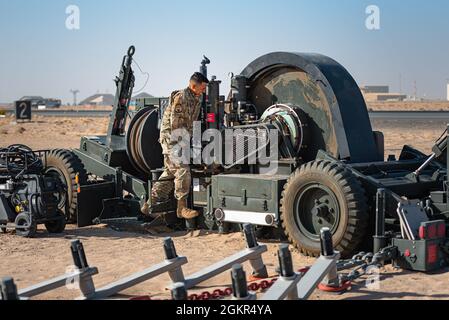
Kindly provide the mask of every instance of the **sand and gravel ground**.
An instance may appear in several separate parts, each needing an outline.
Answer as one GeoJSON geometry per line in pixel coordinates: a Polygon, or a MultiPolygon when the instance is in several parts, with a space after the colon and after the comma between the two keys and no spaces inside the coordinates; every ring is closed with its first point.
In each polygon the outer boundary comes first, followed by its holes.
{"type": "Polygon", "coordinates": [[[416,101],[403,101],[401,102],[367,102],[368,109],[371,111],[449,111],[449,101],[430,101],[426,102],[416,101]]]}

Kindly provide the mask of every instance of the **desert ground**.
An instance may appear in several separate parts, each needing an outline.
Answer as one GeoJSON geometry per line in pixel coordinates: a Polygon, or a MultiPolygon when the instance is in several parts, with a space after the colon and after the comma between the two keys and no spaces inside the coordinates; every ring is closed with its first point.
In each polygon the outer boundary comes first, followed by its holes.
{"type": "Polygon", "coordinates": [[[368,109],[371,111],[449,111],[449,101],[430,101],[426,102],[420,101],[396,101],[398,102],[391,101],[386,102],[367,102],[368,109]]]}
{"type": "MultiPolygon", "coordinates": [[[[97,287],[101,286],[159,262],[164,258],[161,246],[163,238],[169,235],[173,237],[178,253],[187,257],[189,262],[184,268],[185,275],[191,274],[244,248],[245,244],[242,234],[238,233],[226,235],[203,231],[169,233],[135,233],[115,231],[103,225],[78,229],[74,226],[69,226],[63,235],[48,235],[42,228],[35,239],[24,239],[16,236],[10,232],[0,235],[0,277],[12,275],[20,289],[36,283],[64,273],[71,262],[69,246],[72,239],[79,239],[83,241],[90,265],[98,267],[100,272],[94,279],[97,287]]],[[[35,118],[29,123],[15,123],[12,117],[0,118],[0,148],[17,143],[25,144],[35,149],[62,148],[78,148],[80,136],[105,134],[109,119],[66,118],[35,118]]],[[[312,299],[344,300],[349,299],[449,299],[449,268],[433,274],[414,273],[394,269],[389,266],[382,270],[380,288],[375,290],[368,289],[365,285],[366,278],[362,278],[354,283],[350,291],[342,295],[325,294],[317,291],[313,294],[312,299]]],[[[373,121],[373,128],[384,132],[386,140],[386,154],[398,154],[404,144],[410,144],[428,153],[434,142],[445,129],[446,122],[442,121],[373,121]]],[[[165,287],[169,282],[169,277],[165,275],[125,291],[123,297],[150,296],[156,299],[168,298],[169,294],[165,287]]],[[[279,242],[263,240],[269,249],[263,257],[270,274],[274,275],[278,263],[276,253],[279,242]]],[[[225,273],[205,283],[192,293],[219,288],[228,287],[230,283],[229,273],[225,273]]],[[[69,299],[78,297],[78,292],[64,288],[38,297],[40,299],[69,299]]],[[[294,264],[297,269],[313,264],[314,260],[294,252],[294,264]]],[[[245,265],[246,272],[250,272],[249,266],[245,265]]]]}

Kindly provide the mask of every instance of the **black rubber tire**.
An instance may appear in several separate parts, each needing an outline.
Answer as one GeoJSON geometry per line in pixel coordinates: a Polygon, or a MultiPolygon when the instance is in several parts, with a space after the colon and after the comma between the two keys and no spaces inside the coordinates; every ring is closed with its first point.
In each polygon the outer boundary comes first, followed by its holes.
{"type": "Polygon", "coordinates": [[[52,221],[49,221],[45,223],[45,226],[48,232],[52,234],[59,234],[65,231],[66,223],[65,217],[63,212],[61,212],[61,217],[60,219],[56,219],[52,221]]]}
{"type": "Polygon", "coordinates": [[[1,227],[3,228],[0,228],[1,233],[6,234],[7,232],[7,228],[1,227]]]}
{"type": "Polygon", "coordinates": [[[304,255],[316,257],[320,255],[321,251],[319,233],[309,234],[301,229],[297,220],[296,212],[300,210],[300,195],[304,196],[309,188],[325,188],[331,193],[338,210],[339,219],[334,221],[333,240],[334,248],[340,252],[343,258],[351,257],[356,252],[368,231],[369,216],[367,208],[367,202],[364,190],[358,179],[342,164],[321,160],[305,164],[293,173],[284,187],[281,200],[281,223],[285,234],[293,245],[304,255]]]}
{"type": "Polygon", "coordinates": [[[25,229],[22,229],[16,228],[16,234],[19,236],[26,238],[32,238],[35,236],[37,229],[37,225],[35,222],[31,223],[31,219],[29,214],[27,213],[21,213],[16,217],[15,222],[16,226],[29,226],[25,229]]]}
{"type": "Polygon", "coordinates": [[[66,217],[67,222],[72,223],[76,223],[77,218],[76,214],[78,199],[76,176],[78,174],[80,186],[87,182],[87,173],[80,159],[72,152],[68,150],[57,149],[49,152],[46,156],[46,173],[52,172],[53,173],[58,173],[59,177],[67,187],[68,207],[68,212],[65,212],[65,205],[60,204],[59,209],[63,211],[66,217]]]}

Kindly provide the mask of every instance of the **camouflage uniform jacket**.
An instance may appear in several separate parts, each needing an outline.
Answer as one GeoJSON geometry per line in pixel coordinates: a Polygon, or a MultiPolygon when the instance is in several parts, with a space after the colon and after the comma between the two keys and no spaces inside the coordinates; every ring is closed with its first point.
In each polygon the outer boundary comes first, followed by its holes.
{"type": "Polygon", "coordinates": [[[160,133],[160,139],[159,141],[162,147],[164,155],[168,155],[174,143],[171,140],[171,135],[174,130],[179,129],[186,129],[192,137],[193,125],[194,121],[197,121],[200,113],[200,97],[197,97],[190,88],[183,89],[185,90],[176,91],[171,94],[170,103],[166,109],[163,116],[160,133]]]}

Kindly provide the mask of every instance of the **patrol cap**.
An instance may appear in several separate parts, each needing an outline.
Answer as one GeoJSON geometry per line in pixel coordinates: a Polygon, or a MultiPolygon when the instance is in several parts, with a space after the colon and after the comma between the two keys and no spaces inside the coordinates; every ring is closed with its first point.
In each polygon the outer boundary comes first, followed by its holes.
{"type": "Polygon", "coordinates": [[[191,77],[190,80],[199,83],[209,83],[209,80],[203,74],[199,72],[195,72],[191,77]]]}

